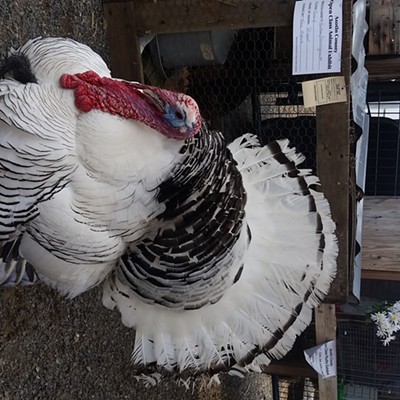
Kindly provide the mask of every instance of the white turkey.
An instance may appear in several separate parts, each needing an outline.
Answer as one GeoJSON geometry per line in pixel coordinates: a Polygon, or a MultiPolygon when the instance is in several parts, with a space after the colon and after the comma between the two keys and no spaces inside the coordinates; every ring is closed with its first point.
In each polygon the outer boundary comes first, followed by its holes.
{"type": "Polygon", "coordinates": [[[296,166],[304,159],[284,140],[260,147],[255,136],[247,134],[227,146],[221,134],[205,129],[195,100],[186,95],[112,78],[103,60],[88,47],[68,39],[37,38],[12,51],[0,72],[4,77],[0,81],[0,230],[1,248],[0,283],[7,286],[43,282],[72,298],[103,281],[103,302],[106,307],[119,309],[123,323],[137,331],[132,361],[145,370],[186,374],[258,371],[272,359],[282,357],[291,349],[296,338],[311,321],[312,311],[328,291],[336,270],[337,243],[328,203],[318,190],[318,178],[296,166]]]}

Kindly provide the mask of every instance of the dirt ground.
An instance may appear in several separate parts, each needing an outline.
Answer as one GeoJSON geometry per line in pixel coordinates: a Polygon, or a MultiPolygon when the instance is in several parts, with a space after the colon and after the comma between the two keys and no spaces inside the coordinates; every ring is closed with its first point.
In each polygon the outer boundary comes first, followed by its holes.
{"type": "MultiPolygon", "coordinates": [[[[221,386],[208,390],[199,390],[200,384],[192,392],[167,380],[153,388],[146,388],[135,380],[130,355],[134,340],[134,332],[122,325],[118,313],[107,310],[101,304],[101,288],[96,288],[73,300],[66,300],[47,287],[39,286],[33,288],[0,289],[0,400],[58,399],[144,399],[148,400],[165,399],[211,399],[242,399],[260,400],[270,398],[268,377],[251,375],[245,379],[223,377],[221,386]]],[[[17,47],[30,38],[38,36],[63,36],[70,37],[90,45],[108,62],[108,52],[101,0],[0,0],[0,57],[4,56],[10,46],[17,47]]]]}

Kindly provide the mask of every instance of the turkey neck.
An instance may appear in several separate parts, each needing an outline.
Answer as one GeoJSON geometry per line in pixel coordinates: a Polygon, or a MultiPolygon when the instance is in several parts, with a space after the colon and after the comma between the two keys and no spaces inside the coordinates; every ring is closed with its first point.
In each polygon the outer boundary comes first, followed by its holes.
{"type": "Polygon", "coordinates": [[[173,169],[170,177],[159,186],[157,200],[165,205],[165,211],[154,219],[150,233],[122,259],[121,277],[145,302],[155,302],[170,308],[183,309],[197,309],[207,304],[213,304],[221,298],[225,290],[234,284],[239,278],[243,263],[243,255],[248,245],[249,239],[248,229],[243,229],[244,225],[246,195],[242,182],[242,177],[230,152],[227,148],[221,135],[213,132],[202,131],[198,136],[186,142],[181,151],[185,160],[173,169]]]}

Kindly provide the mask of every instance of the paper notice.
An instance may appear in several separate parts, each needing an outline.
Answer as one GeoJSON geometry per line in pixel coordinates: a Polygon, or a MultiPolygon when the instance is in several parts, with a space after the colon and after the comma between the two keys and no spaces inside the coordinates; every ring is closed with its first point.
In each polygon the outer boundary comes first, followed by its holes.
{"type": "Polygon", "coordinates": [[[314,107],[320,105],[347,101],[345,81],[343,76],[332,77],[302,82],[302,88],[304,104],[305,107],[314,107]]]}
{"type": "Polygon", "coordinates": [[[311,348],[304,351],[305,359],[318,374],[325,378],[336,376],[336,341],[332,340],[320,345],[311,348]]]}
{"type": "Polygon", "coordinates": [[[292,71],[293,75],[320,73],[327,73],[340,72],[341,68],[342,24],[342,0],[304,0],[295,2],[294,18],[293,21],[293,62],[292,71]]]}

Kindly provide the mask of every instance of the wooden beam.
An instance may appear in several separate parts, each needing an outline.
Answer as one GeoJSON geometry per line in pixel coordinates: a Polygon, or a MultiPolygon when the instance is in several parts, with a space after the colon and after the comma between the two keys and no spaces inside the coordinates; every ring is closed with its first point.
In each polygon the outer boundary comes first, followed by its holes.
{"type": "Polygon", "coordinates": [[[380,280],[399,281],[400,281],[400,273],[398,272],[385,271],[367,270],[362,269],[362,271],[361,275],[362,279],[380,280]]]}
{"type": "Polygon", "coordinates": [[[283,360],[281,361],[275,361],[271,362],[268,366],[263,369],[263,372],[272,375],[291,377],[303,377],[316,378],[319,376],[314,369],[307,364],[303,363],[296,363],[292,361],[286,362],[283,360]]]}
{"type": "Polygon", "coordinates": [[[134,8],[133,1],[104,3],[104,12],[106,23],[112,74],[115,77],[128,80],[144,82],[143,70],[140,51],[136,29],[134,22],[134,8]]]}
{"type": "Polygon", "coordinates": [[[368,71],[368,78],[370,81],[375,80],[387,80],[396,79],[400,78],[400,55],[392,55],[388,56],[367,56],[365,60],[365,66],[368,71]]]}
{"type": "Polygon", "coordinates": [[[379,196],[375,197],[366,196],[364,200],[363,227],[362,238],[362,271],[363,277],[371,279],[391,279],[400,280],[400,198],[379,196]]]}
{"type": "Polygon", "coordinates": [[[339,251],[337,262],[337,274],[332,284],[328,298],[330,302],[346,302],[349,292],[349,266],[350,248],[349,243],[350,237],[354,233],[348,231],[353,228],[349,225],[350,213],[349,203],[350,193],[354,190],[349,178],[350,168],[349,119],[349,106],[346,102],[317,107],[317,174],[321,180],[323,193],[330,203],[332,216],[336,224],[336,234],[338,239],[339,251]]]}
{"type": "Polygon", "coordinates": [[[334,303],[343,303],[347,301],[351,285],[350,280],[352,276],[353,260],[353,246],[355,242],[355,228],[352,223],[352,214],[355,209],[355,189],[354,182],[349,178],[355,173],[351,172],[354,168],[350,151],[350,89],[349,85],[351,72],[351,64],[352,0],[343,0],[343,30],[342,53],[342,75],[344,75],[347,89],[348,102],[318,106],[316,111],[317,141],[317,174],[321,180],[323,193],[330,202],[332,215],[336,225],[336,233],[338,238],[339,250],[337,262],[337,274],[331,286],[330,292],[324,301],[334,303]]]}
{"type": "Polygon", "coordinates": [[[243,0],[209,0],[205,1],[191,0],[180,1],[174,0],[159,0],[155,2],[146,0],[135,0],[135,24],[139,35],[166,33],[205,31],[220,29],[236,29],[275,26],[291,26],[292,22],[295,0],[257,0],[253,1],[243,0]]]}
{"type": "MultiPolygon", "coordinates": [[[[333,340],[336,340],[336,324],[335,305],[329,304],[321,304],[315,311],[315,319],[316,339],[317,345],[333,340]]],[[[318,377],[319,394],[319,398],[325,400],[337,400],[337,376],[326,378],[318,377]]]]}

